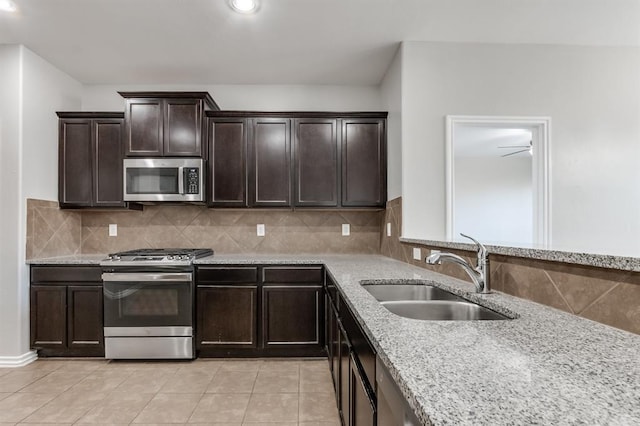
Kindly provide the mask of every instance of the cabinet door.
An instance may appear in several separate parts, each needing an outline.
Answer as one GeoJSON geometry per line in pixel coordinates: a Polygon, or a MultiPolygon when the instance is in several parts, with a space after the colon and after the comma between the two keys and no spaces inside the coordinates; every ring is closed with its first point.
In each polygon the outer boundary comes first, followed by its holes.
{"type": "Polygon", "coordinates": [[[92,190],[93,184],[92,145],[92,124],[90,119],[60,119],[59,124],[59,202],[62,207],[73,206],[81,207],[86,206],[91,206],[93,197],[92,190]]]}
{"type": "Polygon", "coordinates": [[[350,207],[382,207],[386,201],[386,160],[385,119],[344,119],[342,126],[342,205],[350,207]]]}
{"type": "Polygon", "coordinates": [[[294,206],[316,206],[337,207],[339,199],[338,194],[339,156],[337,132],[337,119],[295,119],[294,127],[294,206]]]}
{"type": "Polygon", "coordinates": [[[339,349],[340,341],[340,331],[337,313],[332,305],[328,302],[329,319],[328,323],[330,329],[327,338],[330,356],[332,376],[334,386],[337,396],[339,395],[340,377],[339,378],[340,360],[339,356],[340,348],[339,349]]]}
{"type": "Polygon", "coordinates": [[[375,426],[376,413],[375,409],[375,405],[368,389],[363,380],[360,370],[351,356],[350,365],[350,408],[351,412],[350,417],[351,426],[375,426]]]}
{"type": "Polygon", "coordinates": [[[209,348],[223,349],[228,348],[255,348],[257,344],[257,299],[258,293],[257,286],[223,285],[197,286],[197,329],[196,334],[198,349],[209,348]]]}
{"type": "Polygon", "coordinates": [[[290,132],[290,120],[277,118],[260,118],[252,120],[250,140],[250,148],[251,154],[249,176],[250,205],[257,207],[287,207],[291,205],[290,132]]]}
{"type": "Polygon", "coordinates": [[[308,346],[321,348],[323,343],[321,334],[322,290],[321,285],[270,285],[263,287],[262,299],[263,303],[263,328],[264,346],[268,347],[284,345],[308,346]]]}
{"type": "Polygon", "coordinates": [[[164,145],[163,154],[166,156],[194,156],[198,157],[202,156],[202,118],[203,110],[202,101],[197,99],[166,99],[164,102],[164,145]]]}
{"type": "Polygon", "coordinates": [[[103,290],[102,286],[94,285],[71,285],[67,287],[67,324],[68,348],[71,354],[79,356],[104,356],[103,311],[103,290]]]}
{"type": "Polygon", "coordinates": [[[339,407],[343,422],[343,425],[347,426],[350,425],[350,416],[351,412],[350,407],[350,378],[351,374],[350,369],[350,346],[343,328],[339,327],[339,398],[339,407]]]}
{"type": "Polygon", "coordinates": [[[138,156],[146,157],[163,156],[163,100],[150,98],[137,98],[135,99],[127,99],[126,103],[125,118],[126,127],[125,146],[125,155],[133,157],[138,156]]]}
{"type": "Polygon", "coordinates": [[[123,194],[123,164],[122,139],[124,132],[124,120],[120,119],[95,119],[93,123],[94,149],[94,205],[98,207],[124,207],[123,194]]]}
{"type": "Polygon", "coordinates": [[[66,299],[67,295],[66,286],[62,285],[32,285],[30,291],[30,321],[31,347],[35,349],[41,349],[48,355],[64,355],[67,346],[66,329],[67,316],[66,315],[66,299]]]}
{"type": "Polygon", "coordinates": [[[209,163],[209,205],[224,207],[247,207],[246,180],[246,155],[247,133],[247,123],[245,119],[221,119],[213,118],[208,120],[209,163]]]}

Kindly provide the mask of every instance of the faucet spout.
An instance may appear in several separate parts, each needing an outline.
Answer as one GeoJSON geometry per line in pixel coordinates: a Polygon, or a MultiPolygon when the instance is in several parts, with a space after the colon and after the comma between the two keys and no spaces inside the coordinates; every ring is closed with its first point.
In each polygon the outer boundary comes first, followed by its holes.
{"type": "Polygon", "coordinates": [[[477,260],[477,266],[473,267],[471,264],[461,257],[452,253],[446,253],[439,252],[432,254],[425,259],[427,264],[442,264],[442,262],[449,262],[454,263],[462,267],[472,280],[477,293],[491,293],[489,274],[489,264],[488,253],[485,247],[477,241],[463,234],[462,235],[473,240],[478,245],[477,260]]]}

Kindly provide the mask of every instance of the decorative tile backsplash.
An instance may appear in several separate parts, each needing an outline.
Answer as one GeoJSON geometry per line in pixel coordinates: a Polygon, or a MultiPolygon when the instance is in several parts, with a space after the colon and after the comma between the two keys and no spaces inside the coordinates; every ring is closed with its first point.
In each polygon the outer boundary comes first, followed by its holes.
{"type": "Polygon", "coordinates": [[[221,253],[379,253],[380,239],[379,227],[384,211],[334,211],[220,210],[197,206],[159,206],[145,206],[144,211],[92,212],[82,212],[81,254],[106,253],[138,248],[181,247],[207,247],[221,253]],[[108,236],[108,224],[118,224],[118,235],[113,237],[108,236]],[[341,236],[341,224],[350,224],[351,231],[350,236],[341,236]],[[256,224],[265,224],[265,237],[257,237],[256,224]]]}
{"type": "MultiPolygon", "coordinates": [[[[492,255],[490,259],[491,265],[491,280],[493,289],[549,306],[622,329],[640,334],[640,273],[628,272],[616,270],[505,256],[492,255]]],[[[458,266],[448,263],[441,265],[427,265],[424,260],[431,247],[421,245],[401,243],[398,239],[402,228],[402,206],[401,197],[388,202],[381,234],[381,254],[421,267],[471,282],[470,278],[458,266]],[[413,247],[421,248],[421,260],[413,260],[413,247]],[[392,237],[386,237],[386,222],[392,223],[392,237]]],[[[447,250],[462,256],[475,264],[475,253],[467,251],[447,250]]]]}
{"type": "Polygon", "coordinates": [[[27,224],[26,255],[27,259],[57,256],[77,254],[81,252],[82,229],[81,220],[81,213],[58,209],[58,202],[31,199],[27,199],[27,224]]]}

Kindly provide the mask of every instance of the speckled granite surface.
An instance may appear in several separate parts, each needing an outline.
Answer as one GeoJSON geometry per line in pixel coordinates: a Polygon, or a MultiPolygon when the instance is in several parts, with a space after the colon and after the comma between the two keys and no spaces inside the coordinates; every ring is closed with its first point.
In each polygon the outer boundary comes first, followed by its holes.
{"type": "MultiPolygon", "coordinates": [[[[485,245],[489,253],[510,256],[567,263],[613,269],[618,269],[628,271],[640,272],[640,258],[634,257],[617,256],[543,249],[489,245],[485,245]]],[[[459,242],[451,242],[435,240],[428,240],[405,238],[400,238],[400,243],[417,244],[435,247],[463,250],[475,251],[476,249],[474,244],[459,242]]]]}
{"type": "Polygon", "coordinates": [[[26,261],[27,264],[40,265],[63,265],[67,264],[98,265],[101,260],[108,256],[105,254],[87,254],[83,255],[74,255],[54,257],[44,258],[30,259],[26,261]]]}
{"type": "MultiPolygon", "coordinates": [[[[637,425],[640,421],[640,336],[622,331],[547,307],[499,293],[484,295],[470,294],[470,284],[382,256],[358,255],[243,255],[218,255],[198,260],[196,264],[325,264],[329,273],[335,280],[382,360],[425,425],[477,425],[582,424],[637,425]],[[389,312],[361,287],[361,281],[388,284],[389,280],[430,282],[518,319],[502,321],[421,321],[402,318],[389,312]]],[[[57,258],[59,263],[74,263],[68,258],[57,258]]],[[[82,256],[77,260],[87,262],[92,261],[82,256]]]]}

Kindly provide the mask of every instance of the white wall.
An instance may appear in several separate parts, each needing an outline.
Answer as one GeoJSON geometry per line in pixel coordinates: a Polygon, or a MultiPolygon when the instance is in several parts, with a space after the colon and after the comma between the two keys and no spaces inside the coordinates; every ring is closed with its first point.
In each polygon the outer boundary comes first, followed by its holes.
{"type": "Polygon", "coordinates": [[[640,256],[640,195],[637,188],[640,178],[640,49],[632,48],[406,42],[403,46],[402,66],[403,208],[404,235],[408,237],[443,239],[445,231],[444,117],[448,114],[463,115],[548,116],[552,118],[551,140],[552,248],[640,256]]]}
{"type": "Polygon", "coordinates": [[[387,130],[387,197],[389,201],[402,195],[402,89],[402,49],[399,48],[386,73],[380,85],[380,92],[384,111],[388,111],[387,130]]]}
{"type": "Polygon", "coordinates": [[[21,67],[21,52],[19,46],[0,45],[0,201],[0,272],[0,363],[3,356],[16,356],[22,354],[22,336],[25,326],[21,313],[23,303],[20,281],[20,263],[24,263],[24,258],[20,258],[20,242],[24,240],[19,231],[19,225],[22,221],[20,215],[20,158],[21,133],[20,129],[21,67]]]}
{"type": "Polygon", "coordinates": [[[312,111],[377,111],[382,110],[382,105],[379,88],[375,86],[313,86],[291,85],[137,85],[87,85],[83,90],[82,109],[86,111],[124,111],[124,99],[116,92],[121,91],[143,91],[147,90],[170,91],[176,90],[193,91],[208,91],[213,98],[222,110],[248,110],[271,111],[301,110],[312,111]]]}
{"type": "Polygon", "coordinates": [[[2,96],[0,103],[0,114],[2,125],[1,185],[0,190],[2,205],[2,237],[0,245],[2,252],[0,275],[0,364],[19,363],[29,355],[29,275],[25,260],[26,232],[26,198],[57,200],[57,119],[55,112],[61,110],[79,110],[81,106],[81,85],[23,46],[0,46],[0,84],[2,96]]]}
{"type": "Polygon", "coordinates": [[[455,192],[454,225],[456,235],[461,232],[470,235],[484,243],[496,243],[506,245],[521,243],[529,244],[533,243],[533,204],[532,161],[531,157],[456,157],[454,165],[455,170],[454,187],[455,192]]]}

